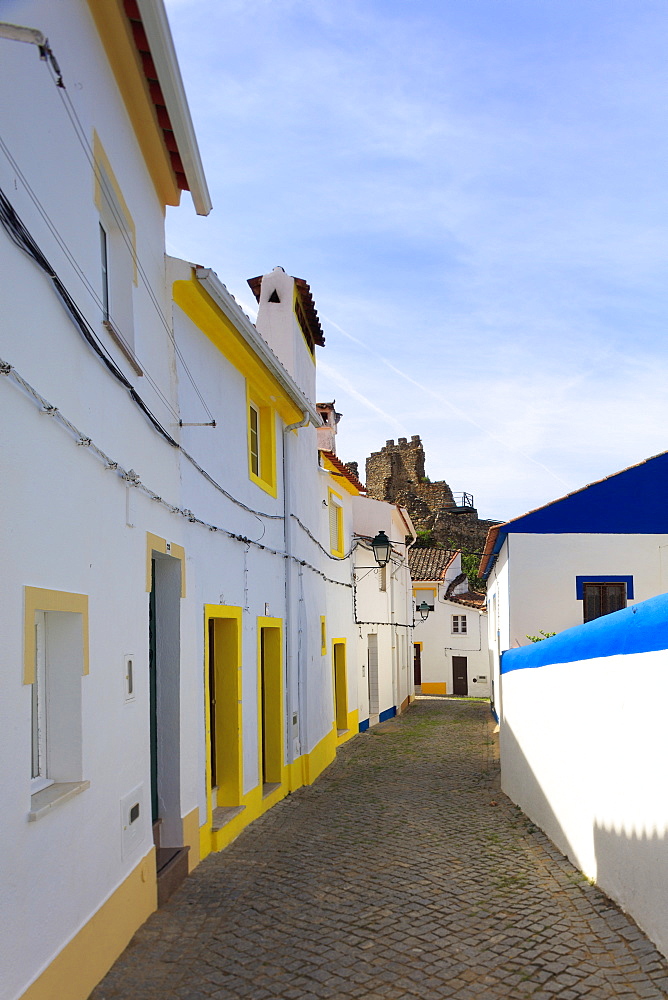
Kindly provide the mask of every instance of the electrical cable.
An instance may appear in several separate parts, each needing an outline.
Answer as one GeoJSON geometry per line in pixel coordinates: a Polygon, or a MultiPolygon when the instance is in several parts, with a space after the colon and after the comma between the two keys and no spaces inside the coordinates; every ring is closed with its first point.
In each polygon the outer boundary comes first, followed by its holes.
{"type": "MultiPolygon", "coordinates": [[[[100,309],[104,309],[103,303],[87,276],[76,260],[23,173],[20,167],[12,155],[1,136],[0,137],[0,149],[3,153],[20,179],[31,200],[61,249],[91,296],[100,309]]],[[[123,336],[117,325],[114,322],[114,331],[127,350],[136,360],[143,372],[145,378],[173,416],[177,423],[180,416],[158,384],[150,375],[142,361],[135,353],[132,347],[123,336]]]]}
{"type": "Polygon", "coordinates": [[[0,223],[13,243],[36,262],[51,280],[61,300],[79,332],[87,343],[102,361],[110,372],[124,387],[134,401],[146,415],[155,428],[173,447],[177,448],[201,475],[229,500],[257,518],[263,517],[269,519],[282,520],[282,515],[258,511],[233,496],[210,475],[185,448],[178,443],[162,425],[124,375],[97,336],[90,324],[83,315],[53,268],[25,226],[2,190],[0,188],[0,223]]]}
{"type": "Polygon", "coordinates": [[[50,416],[76,439],[76,444],[89,450],[102,462],[107,470],[113,471],[130,487],[137,489],[150,499],[164,507],[171,513],[182,517],[211,531],[220,533],[231,539],[284,559],[289,559],[298,565],[309,569],[329,583],[351,589],[353,584],[328,577],[318,568],[307,561],[260,543],[241,534],[206,521],[198,517],[190,510],[168,502],[143,483],[133,469],[127,470],[111,458],[62,414],[58,408],[50,403],[20,375],[12,365],[0,359],[0,373],[20,386],[40,407],[43,412],[50,416]]]}
{"type": "Polygon", "coordinates": [[[164,314],[134,246],[124,220],[117,211],[113,194],[109,189],[106,177],[96,161],[94,153],[67,89],[63,85],[59,85],[53,76],[53,71],[49,63],[48,65],[64,108],[80,145],[103,191],[108,207],[113,215],[125,244],[137,268],[138,273],[160,320],[173,344],[176,353],[183,366],[184,370],[210,421],[214,421],[214,417],[192,375],[181,352],[169,323],[164,314]]]}
{"type": "MultiPolygon", "coordinates": [[[[0,221],[15,244],[35,260],[51,279],[72,319],[84,338],[110,371],[121,383],[157,430],[172,446],[177,448],[201,475],[229,500],[259,519],[283,520],[283,515],[257,511],[236,498],[227,491],[169,434],[126,378],[87,321],[0,188],[0,221]]],[[[215,427],[215,421],[197,385],[178,345],[173,331],[164,314],[134,246],[123,216],[117,209],[104,172],[100,170],[80,119],[63,81],[59,66],[52,51],[49,47],[45,52],[48,68],[76,136],[102,190],[106,201],[158,316],[190,381],[208,416],[215,427]]],[[[0,147],[21,180],[30,198],[60,247],[89,292],[101,308],[102,303],[96,291],[72,254],[1,137],[0,147]]],[[[339,561],[349,558],[354,546],[342,557],[331,555],[296,514],[291,514],[305,533],[330,560],[339,561]]],[[[175,418],[179,420],[179,415],[158,385],[148,374],[142,365],[147,381],[175,418]]],[[[127,341],[119,334],[128,351],[135,355],[127,341]]]]}

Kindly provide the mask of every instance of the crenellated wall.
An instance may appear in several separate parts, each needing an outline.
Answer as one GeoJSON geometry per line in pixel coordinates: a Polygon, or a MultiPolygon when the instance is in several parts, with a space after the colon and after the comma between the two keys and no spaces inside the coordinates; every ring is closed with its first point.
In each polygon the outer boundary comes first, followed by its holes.
{"type": "Polygon", "coordinates": [[[418,530],[432,530],[433,540],[451,548],[462,548],[469,551],[482,551],[488,529],[495,522],[480,520],[474,507],[458,507],[449,484],[444,481],[430,482],[425,474],[425,455],[420,436],[415,434],[409,439],[388,440],[381,450],[370,455],[366,462],[366,474],[367,496],[400,504],[408,509],[412,520],[418,530]]]}

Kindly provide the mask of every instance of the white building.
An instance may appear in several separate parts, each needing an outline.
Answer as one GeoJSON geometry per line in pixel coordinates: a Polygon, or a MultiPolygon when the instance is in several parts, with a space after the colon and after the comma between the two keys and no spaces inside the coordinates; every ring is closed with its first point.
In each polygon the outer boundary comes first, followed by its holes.
{"type": "MultiPolygon", "coordinates": [[[[6,1000],[84,999],[162,898],[205,854],[222,847],[290,790],[313,780],[334,757],[338,743],[356,732],[367,708],[360,687],[360,627],[354,622],[352,550],[358,494],[344,491],[340,534],[332,545],[329,489],[340,494],[338,477],[317,462],[314,351],[324,340],[309,287],[278,269],[250,283],[260,302],[254,327],[212,271],[164,257],[164,208],[189,186],[197,211],[206,214],[210,203],[161,0],[62,0],[58,5],[16,0],[11,18],[48,36],[0,26],[0,74],[13,99],[2,112],[0,274],[3,308],[0,324],[3,534],[0,627],[4,640],[1,781],[4,790],[0,966],[6,1000]],[[35,41],[57,58],[66,88],[58,87],[55,64],[40,62],[35,41]]],[[[410,695],[403,654],[394,639],[393,677],[382,705],[400,708],[410,695]]],[[[399,544],[404,534],[390,515],[383,522],[399,544]]],[[[389,615],[387,633],[409,640],[389,615]]]]}
{"type": "Polygon", "coordinates": [[[417,626],[414,637],[413,669],[415,688],[424,694],[488,697],[490,692],[486,613],[484,595],[470,591],[467,578],[461,568],[461,553],[430,547],[414,547],[409,553],[417,626]],[[425,620],[421,620],[419,606],[426,604],[429,612],[425,620]]]}
{"type": "MultiPolygon", "coordinates": [[[[321,467],[326,474],[322,504],[328,509],[331,551],[342,554],[344,545],[335,541],[337,537],[347,539],[352,585],[352,607],[345,610],[341,625],[352,624],[352,643],[347,654],[349,698],[356,690],[355,717],[348,722],[348,728],[362,731],[405,710],[414,696],[410,665],[413,621],[411,585],[407,553],[417,537],[407,510],[396,505],[365,497],[365,488],[355,473],[339,460],[336,454],[336,431],[340,417],[333,402],[317,405],[323,422],[317,431],[321,467]],[[391,544],[389,562],[380,567],[375,558],[372,543],[382,531],[391,544]]],[[[345,714],[342,707],[338,713],[339,730],[344,721],[345,714]]]]}
{"type": "Polygon", "coordinates": [[[490,529],[479,574],[488,580],[489,640],[494,704],[497,715],[501,715],[499,663],[502,651],[530,643],[529,637],[563,630],[668,590],[668,521],[663,500],[668,482],[668,453],[663,453],[572,493],[534,511],[490,529]]]}
{"type": "MultiPolygon", "coordinates": [[[[182,543],[185,521],[152,500],[139,505],[134,469],[142,471],[155,493],[179,505],[178,407],[164,268],[164,211],[189,186],[197,212],[207,214],[210,203],[164,10],[159,0],[139,0],[138,5],[65,0],[55,5],[19,0],[10,7],[15,27],[0,26],[0,75],[7,100],[2,109],[0,275],[3,306],[0,327],[2,439],[2,500],[6,529],[2,536],[1,631],[3,636],[2,775],[2,991],[4,997],[85,997],[156,904],[156,853],[152,835],[148,633],[151,551],[159,548],[161,598],[154,610],[158,623],[188,589],[182,543]]],[[[177,743],[158,761],[167,845],[182,848],[198,838],[188,777],[197,769],[197,746],[177,743]]],[[[175,733],[195,719],[195,698],[177,676],[170,675],[162,694],[165,731],[175,733]]],[[[164,630],[178,644],[178,619],[164,630]]]]}

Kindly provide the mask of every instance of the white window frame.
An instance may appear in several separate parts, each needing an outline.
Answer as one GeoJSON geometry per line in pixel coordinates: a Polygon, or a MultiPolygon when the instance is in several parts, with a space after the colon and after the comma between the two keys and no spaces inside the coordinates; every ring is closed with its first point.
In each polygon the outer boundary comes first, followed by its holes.
{"type": "Polygon", "coordinates": [[[452,634],[467,635],[468,631],[467,614],[452,614],[452,634]]]}
{"type": "Polygon", "coordinates": [[[48,777],[47,750],[48,746],[47,727],[48,723],[46,710],[47,696],[46,647],[46,612],[36,610],[34,614],[35,644],[35,673],[32,689],[31,724],[32,734],[31,773],[31,795],[53,783],[53,779],[48,777]]]}

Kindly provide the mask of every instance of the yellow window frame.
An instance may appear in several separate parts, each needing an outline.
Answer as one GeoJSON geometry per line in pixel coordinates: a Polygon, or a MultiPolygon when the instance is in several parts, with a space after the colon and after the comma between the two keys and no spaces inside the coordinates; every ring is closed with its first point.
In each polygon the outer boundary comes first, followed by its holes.
{"type": "Polygon", "coordinates": [[[258,486],[273,497],[277,497],[276,466],[276,419],[275,410],[268,399],[254,386],[247,382],[246,409],[248,464],[249,478],[258,486]]]}
{"type": "Polygon", "coordinates": [[[82,615],[82,635],[83,639],[82,662],[82,675],[89,674],[89,634],[88,611],[88,595],[44,589],[27,586],[24,589],[24,649],[23,684],[31,684],[35,683],[35,611],[76,613],[82,615]]]}
{"type": "Polygon", "coordinates": [[[340,558],[344,556],[343,508],[343,497],[330,488],[328,491],[328,509],[330,536],[330,550],[332,554],[340,558]],[[336,539],[332,539],[332,508],[336,509],[336,539]]]}

